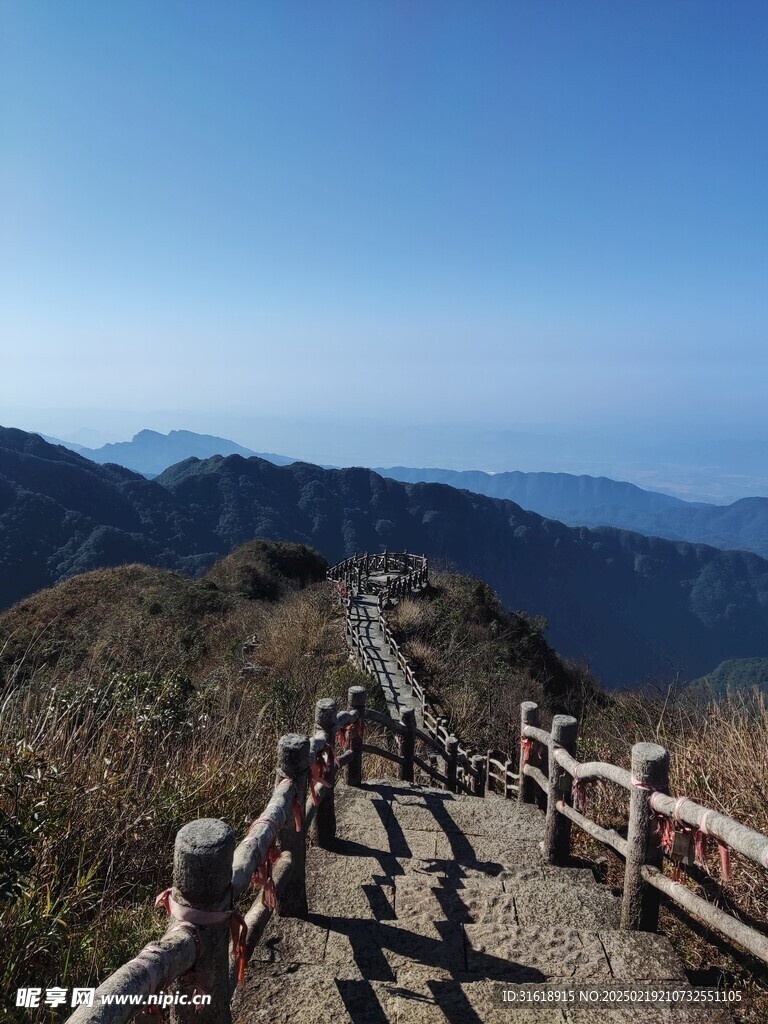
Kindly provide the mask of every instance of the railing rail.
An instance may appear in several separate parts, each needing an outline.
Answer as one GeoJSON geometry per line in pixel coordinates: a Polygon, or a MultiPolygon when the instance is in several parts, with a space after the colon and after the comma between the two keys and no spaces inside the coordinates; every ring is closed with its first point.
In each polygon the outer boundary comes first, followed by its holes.
{"type": "Polygon", "coordinates": [[[373,593],[382,595],[385,601],[402,598],[414,590],[426,584],[428,577],[428,561],[425,556],[412,554],[406,551],[400,552],[386,552],[371,554],[367,553],[354,555],[331,567],[327,572],[327,579],[350,592],[361,592],[364,588],[373,593]],[[376,579],[375,576],[384,574],[384,579],[376,579]]]}
{"type": "MultiPolygon", "coordinates": [[[[546,797],[547,825],[543,847],[544,856],[551,864],[564,864],[569,860],[572,823],[600,842],[614,849],[625,861],[621,924],[623,928],[655,931],[657,927],[660,893],[687,912],[768,965],[768,934],[702,898],[681,881],[664,874],[664,864],[670,862],[679,876],[711,839],[718,844],[721,855],[721,868],[727,881],[728,851],[735,851],[762,868],[768,868],[768,837],[713,809],[704,806],[684,796],[669,795],[669,752],[652,742],[633,745],[631,771],[602,761],[579,762],[575,756],[577,720],[569,716],[555,715],[550,733],[539,727],[537,705],[523,704],[521,714],[520,799],[531,803],[537,798],[521,781],[532,784],[546,797]],[[626,838],[590,819],[574,802],[582,801],[583,785],[599,780],[618,785],[631,794],[626,838]],[[531,762],[535,759],[548,764],[548,772],[531,762]]],[[[497,770],[501,764],[494,760],[492,769],[497,770]]]]}

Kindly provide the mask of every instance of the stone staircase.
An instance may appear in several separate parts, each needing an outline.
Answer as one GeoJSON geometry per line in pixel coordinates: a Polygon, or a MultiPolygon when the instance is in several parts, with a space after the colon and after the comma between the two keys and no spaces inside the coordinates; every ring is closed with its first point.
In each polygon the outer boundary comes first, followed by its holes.
{"type": "Polygon", "coordinates": [[[658,983],[658,987],[687,987],[686,976],[667,939],[658,935],[618,931],[619,900],[586,869],[552,867],[542,863],[539,847],[545,817],[535,808],[488,796],[484,799],[457,796],[446,791],[384,780],[354,790],[339,783],[336,790],[337,840],[333,852],[313,846],[308,852],[307,887],[310,912],[307,920],[273,917],[251,961],[248,980],[232,1006],[235,1024],[327,1024],[331,1022],[489,1024],[609,1024],[627,1021],[723,1024],[731,1019],[725,1010],[687,1006],[536,1006],[518,1009],[499,1001],[504,982],[540,990],[545,982],[574,986],[658,983]]]}

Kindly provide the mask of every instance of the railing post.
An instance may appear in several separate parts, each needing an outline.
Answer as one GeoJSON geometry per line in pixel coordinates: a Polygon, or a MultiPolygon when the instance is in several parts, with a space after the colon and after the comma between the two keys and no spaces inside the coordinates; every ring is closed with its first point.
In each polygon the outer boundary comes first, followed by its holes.
{"type": "Polygon", "coordinates": [[[414,708],[410,707],[403,710],[400,721],[406,730],[402,736],[400,750],[403,762],[400,768],[400,777],[401,781],[414,782],[414,758],[416,734],[416,721],[414,708]]]}
{"type": "MultiPolygon", "coordinates": [[[[218,819],[198,819],[187,824],[178,832],[175,840],[172,899],[177,903],[204,912],[230,911],[232,907],[232,871],[235,836],[229,825],[218,819]]],[[[197,930],[199,938],[199,955],[194,967],[194,974],[206,978],[205,990],[212,996],[208,1006],[179,1005],[173,1006],[173,1016],[179,1024],[231,1024],[229,977],[230,945],[230,922],[228,918],[218,924],[207,924],[197,930]]]]}
{"type": "Polygon", "coordinates": [[[521,702],[521,721],[519,767],[519,781],[518,798],[521,803],[535,803],[537,786],[534,780],[525,776],[524,771],[526,760],[526,749],[524,741],[524,729],[526,725],[539,726],[539,709],[537,704],[529,701],[521,702]]]}
{"type": "MultiPolygon", "coordinates": [[[[324,848],[332,847],[336,834],[336,824],[334,790],[332,787],[321,787],[318,793],[319,800],[315,813],[313,827],[318,845],[324,848]]],[[[323,698],[316,703],[315,714],[315,745],[318,740],[324,740],[333,751],[335,747],[336,720],[338,712],[337,702],[330,698],[323,698]]],[[[332,770],[330,782],[335,782],[335,771],[332,770]]]]}
{"type": "Polygon", "coordinates": [[[571,806],[571,776],[558,764],[554,754],[558,745],[575,757],[578,723],[574,717],[565,715],[554,715],[551,732],[552,744],[549,753],[549,790],[547,796],[545,834],[543,850],[544,859],[549,863],[555,865],[566,864],[570,856],[571,832],[571,821],[557,811],[557,800],[562,800],[571,806]]]}
{"type": "Polygon", "coordinates": [[[633,746],[631,764],[632,781],[621,919],[621,929],[652,931],[657,930],[659,909],[659,892],[643,881],[640,870],[644,863],[662,869],[663,855],[659,838],[652,829],[653,813],[650,802],[653,791],[667,791],[669,779],[669,753],[664,747],[650,743],[638,743],[633,746]]]}
{"type": "MultiPolygon", "coordinates": [[[[362,783],[362,746],[363,740],[358,730],[352,730],[350,746],[352,751],[352,756],[347,765],[346,781],[349,786],[360,787],[362,783]]],[[[366,688],[362,686],[353,686],[348,689],[348,703],[351,710],[358,711],[358,720],[361,724],[361,731],[364,731],[365,721],[366,688]]]]}
{"type": "MultiPolygon", "coordinates": [[[[282,892],[278,907],[278,915],[288,917],[304,917],[308,911],[306,891],[306,841],[305,828],[297,832],[293,814],[289,814],[280,834],[280,847],[282,851],[289,851],[291,855],[291,870],[282,892]]],[[[277,781],[287,778],[293,781],[302,814],[306,802],[310,749],[309,737],[298,734],[288,734],[281,737],[278,744],[278,758],[277,781]]]]}
{"type": "Polygon", "coordinates": [[[446,741],[445,745],[446,755],[446,764],[447,786],[449,791],[453,793],[457,793],[457,757],[459,741],[455,735],[451,734],[446,741]]]}
{"type": "Polygon", "coordinates": [[[475,773],[474,780],[474,795],[481,797],[485,797],[486,785],[486,756],[479,754],[474,754],[471,759],[473,768],[475,773]]]}
{"type": "Polygon", "coordinates": [[[505,759],[504,768],[504,785],[503,795],[505,799],[509,799],[515,795],[511,789],[512,783],[510,779],[510,776],[513,771],[514,767],[513,761],[509,759],[505,759]]]}

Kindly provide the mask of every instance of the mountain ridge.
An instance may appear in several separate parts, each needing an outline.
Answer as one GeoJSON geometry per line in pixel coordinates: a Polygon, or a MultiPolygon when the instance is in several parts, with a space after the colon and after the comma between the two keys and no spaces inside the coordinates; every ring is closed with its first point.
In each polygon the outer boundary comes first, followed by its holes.
{"type": "Polygon", "coordinates": [[[151,481],[122,467],[98,465],[24,432],[0,429],[0,604],[7,605],[52,582],[86,570],[137,561],[196,575],[243,542],[257,537],[312,545],[332,562],[358,550],[415,549],[490,583],[507,606],[549,619],[551,643],[565,656],[586,658],[609,685],[628,684],[679,670],[689,677],[702,675],[727,658],[768,656],[768,563],[755,555],[656,539],[611,528],[571,528],[511,503],[438,484],[403,484],[362,468],[327,470],[303,462],[280,467],[254,457],[233,456],[185,460],[151,481]]]}
{"type": "MultiPolygon", "coordinates": [[[[768,558],[768,498],[744,497],[724,506],[691,501],[608,477],[562,473],[510,471],[490,474],[480,470],[453,470],[396,466],[374,468],[378,474],[404,482],[442,483],[491,497],[511,500],[529,510],[572,526],[610,526],[665,539],[708,544],[724,550],[744,549],[768,558]]],[[[121,464],[152,479],[190,456],[201,459],[234,454],[262,458],[276,465],[287,465],[300,460],[272,453],[255,452],[228,439],[176,429],[166,435],[143,429],[129,442],[115,442],[96,449],[44,437],[100,464],[121,464]]]]}
{"type": "Polygon", "coordinates": [[[462,471],[390,467],[376,469],[383,475],[406,482],[414,482],[425,479],[516,502],[524,507],[570,526],[608,526],[674,541],[707,544],[725,550],[748,550],[768,558],[768,497],[743,497],[725,506],[688,501],[611,478],[559,473],[526,473],[518,471],[490,474],[479,471],[462,471]]]}

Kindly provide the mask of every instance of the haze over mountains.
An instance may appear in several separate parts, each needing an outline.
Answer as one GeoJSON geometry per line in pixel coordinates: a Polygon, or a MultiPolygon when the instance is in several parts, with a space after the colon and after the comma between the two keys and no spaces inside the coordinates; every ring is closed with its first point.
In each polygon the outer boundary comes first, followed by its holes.
{"type": "Polygon", "coordinates": [[[112,463],[123,466],[149,477],[156,476],[171,465],[190,457],[207,458],[216,455],[238,454],[245,457],[258,456],[279,465],[285,465],[296,460],[280,455],[253,451],[227,439],[211,435],[205,435],[186,430],[172,430],[167,434],[145,429],[134,435],[131,441],[108,443],[95,449],[74,443],[42,435],[50,443],[62,445],[101,465],[112,463]]]}
{"type": "Polygon", "coordinates": [[[768,563],[754,555],[666,541],[608,528],[571,528],[524,510],[514,503],[435,484],[403,484],[364,469],[327,470],[299,462],[280,468],[262,459],[234,456],[186,460],[151,480],[116,465],[100,466],[68,450],[18,430],[0,428],[0,604],[7,605],[34,590],[83,570],[137,561],[197,574],[234,547],[254,537],[306,542],[334,561],[354,551],[412,548],[490,582],[509,607],[549,618],[551,642],[563,655],[585,657],[609,685],[630,684],[679,669],[687,678],[702,675],[727,658],[768,657],[768,563]]]}

